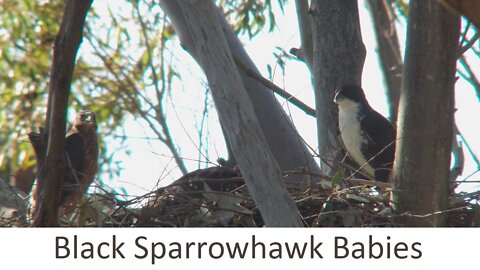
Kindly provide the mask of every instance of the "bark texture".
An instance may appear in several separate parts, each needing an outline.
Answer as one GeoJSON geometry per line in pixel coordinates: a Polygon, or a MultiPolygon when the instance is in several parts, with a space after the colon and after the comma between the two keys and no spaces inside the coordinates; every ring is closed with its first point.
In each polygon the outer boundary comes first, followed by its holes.
{"type": "Polygon", "coordinates": [[[446,209],[450,174],[450,161],[452,146],[453,120],[454,110],[454,88],[456,65],[456,55],[458,42],[460,23],[459,17],[449,12],[434,0],[411,0],[410,4],[407,33],[407,40],[402,94],[400,102],[397,138],[396,158],[394,168],[394,189],[392,195],[393,207],[400,216],[399,223],[408,226],[444,226],[444,216],[438,212],[446,209]]]}

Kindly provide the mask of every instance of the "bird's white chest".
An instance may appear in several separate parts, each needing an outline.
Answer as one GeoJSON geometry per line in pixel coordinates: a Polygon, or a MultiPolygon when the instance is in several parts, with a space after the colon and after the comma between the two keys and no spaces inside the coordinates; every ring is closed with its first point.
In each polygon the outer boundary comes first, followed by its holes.
{"type": "Polygon", "coordinates": [[[339,127],[342,140],[348,154],[359,166],[363,166],[363,170],[366,171],[368,175],[374,176],[374,169],[370,166],[362,153],[361,148],[363,144],[367,144],[368,142],[365,138],[360,125],[360,121],[363,116],[359,112],[359,107],[355,106],[347,108],[343,108],[339,105],[339,127]]]}

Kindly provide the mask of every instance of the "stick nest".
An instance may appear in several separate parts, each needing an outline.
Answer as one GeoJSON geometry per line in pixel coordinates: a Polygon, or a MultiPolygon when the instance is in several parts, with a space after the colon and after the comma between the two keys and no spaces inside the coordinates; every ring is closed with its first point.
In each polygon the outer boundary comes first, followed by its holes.
{"type": "MultiPolygon", "coordinates": [[[[214,167],[195,171],[185,175],[171,184],[149,193],[126,201],[120,201],[111,194],[95,194],[88,196],[72,216],[63,218],[61,225],[68,226],[134,227],[261,227],[265,225],[258,209],[250,195],[239,171],[223,167],[214,167]]],[[[327,188],[319,184],[315,187],[299,189],[291,192],[306,227],[397,227],[396,218],[389,204],[390,188],[380,188],[365,184],[361,181],[354,182],[343,188],[327,188]]],[[[480,192],[465,194],[455,194],[450,200],[449,209],[443,212],[447,215],[447,227],[480,227],[480,192]]],[[[20,226],[25,225],[23,221],[18,219],[13,220],[2,218],[0,222],[0,226],[20,226]]]]}

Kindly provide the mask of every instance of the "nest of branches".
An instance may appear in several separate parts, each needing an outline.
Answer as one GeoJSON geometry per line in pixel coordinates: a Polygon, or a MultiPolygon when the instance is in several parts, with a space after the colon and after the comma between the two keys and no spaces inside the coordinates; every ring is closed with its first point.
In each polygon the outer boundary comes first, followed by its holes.
{"type": "MultiPolygon", "coordinates": [[[[82,226],[162,227],[261,227],[265,225],[261,215],[255,203],[248,192],[246,185],[239,171],[223,167],[213,167],[192,172],[182,177],[168,186],[160,188],[155,191],[128,201],[119,202],[109,196],[100,198],[109,202],[108,206],[101,211],[102,216],[95,210],[92,218],[92,213],[79,215],[82,226]]],[[[341,188],[328,188],[319,185],[314,189],[310,188],[291,192],[306,227],[396,227],[396,217],[393,213],[389,204],[390,196],[390,189],[387,184],[376,188],[370,181],[352,180],[345,183],[347,187],[341,188]]],[[[447,218],[447,225],[453,227],[463,227],[480,226],[480,207],[479,202],[480,192],[467,194],[456,194],[450,200],[449,209],[445,211],[447,218]]],[[[84,208],[80,213],[88,212],[84,208]]]]}
{"type": "MultiPolygon", "coordinates": [[[[138,227],[261,227],[265,225],[258,209],[250,195],[239,171],[223,167],[214,167],[191,172],[167,186],[127,201],[120,201],[108,193],[90,195],[72,216],[63,218],[61,225],[69,226],[138,227]]],[[[343,188],[330,188],[319,185],[314,189],[310,188],[291,192],[306,227],[396,227],[396,217],[389,206],[390,192],[388,184],[378,187],[365,180],[352,180],[344,183],[343,188]]],[[[480,227],[480,192],[466,194],[456,194],[450,200],[450,208],[443,213],[447,215],[447,225],[451,227],[480,227]]],[[[8,220],[3,220],[4,226],[12,225],[8,220]]]]}

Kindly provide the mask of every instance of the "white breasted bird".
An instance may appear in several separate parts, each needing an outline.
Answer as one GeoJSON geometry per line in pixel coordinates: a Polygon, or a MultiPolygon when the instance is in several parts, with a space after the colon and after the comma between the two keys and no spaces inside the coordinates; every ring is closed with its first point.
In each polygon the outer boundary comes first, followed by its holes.
{"type": "Polygon", "coordinates": [[[393,164],[395,152],[395,148],[396,132],[394,126],[384,117],[370,106],[361,87],[357,85],[345,85],[336,90],[334,101],[338,106],[339,112],[339,128],[341,137],[345,150],[350,158],[355,162],[362,171],[376,180],[383,182],[389,182],[393,164]]]}

